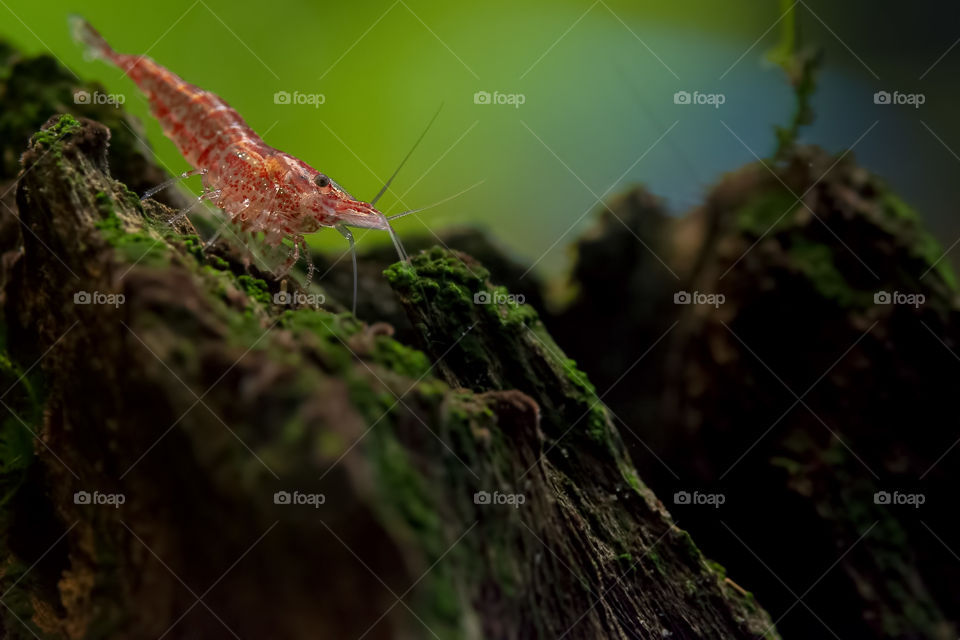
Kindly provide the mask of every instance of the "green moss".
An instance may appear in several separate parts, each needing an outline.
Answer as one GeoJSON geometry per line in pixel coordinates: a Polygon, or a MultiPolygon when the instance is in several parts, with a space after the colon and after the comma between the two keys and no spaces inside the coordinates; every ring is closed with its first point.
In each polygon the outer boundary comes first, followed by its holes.
{"type": "Polygon", "coordinates": [[[95,193],[95,199],[99,211],[104,219],[103,224],[106,224],[107,220],[115,222],[115,227],[120,229],[119,221],[116,217],[112,199],[109,195],[102,191],[95,193]]]}
{"type": "Polygon", "coordinates": [[[443,557],[443,563],[437,565],[428,573],[421,584],[418,599],[428,613],[429,620],[435,622],[450,634],[460,631],[461,606],[452,568],[463,552],[458,546],[448,550],[451,541],[446,538],[439,507],[434,500],[433,494],[422,473],[415,469],[407,451],[395,438],[387,426],[381,422],[368,436],[373,467],[378,477],[377,485],[384,494],[377,504],[385,524],[398,536],[409,535],[426,551],[428,567],[443,557]]]}
{"type": "Polygon", "coordinates": [[[169,254],[166,245],[161,238],[155,237],[147,231],[128,231],[116,214],[114,201],[107,193],[99,192],[94,196],[98,210],[103,217],[94,224],[107,242],[127,261],[134,264],[156,267],[166,266],[169,262],[169,254]]]}
{"type": "Polygon", "coordinates": [[[336,315],[323,310],[286,310],[280,317],[280,326],[297,333],[310,333],[316,338],[315,351],[329,371],[339,373],[348,371],[355,357],[346,346],[351,336],[362,328],[349,314],[336,315]]]}
{"type": "MultiPolygon", "coordinates": [[[[436,378],[427,377],[418,382],[416,388],[417,392],[420,397],[430,401],[439,403],[442,399],[446,397],[449,391],[449,387],[441,380],[436,378]]],[[[490,414],[492,417],[492,410],[490,414]]]]}
{"type": "Polygon", "coordinates": [[[220,257],[215,255],[206,255],[207,263],[214,268],[221,270],[230,270],[230,265],[227,261],[220,257]]]}
{"type": "MultiPolygon", "coordinates": [[[[504,328],[523,326],[531,326],[538,321],[539,317],[535,309],[528,305],[518,303],[517,299],[511,295],[505,286],[496,286],[488,289],[487,293],[491,294],[492,304],[481,305],[487,312],[497,319],[504,328]]],[[[474,292],[466,292],[463,297],[471,300],[474,292]]]]}
{"type": "Polygon", "coordinates": [[[606,418],[602,410],[598,410],[595,408],[589,410],[587,421],[587,432],[592,439],[599,443],[605,443],[609,435],[609,427],[607,423],[606,418]]]}
{"type": "Polygon", "coordinates": [[[790,213],[798,205],[796,197],[785,189],[779,186],[755,196],[735,213],[735,219],[742,230],[757,236],[761,236],[772,231],[790,226],[793,222],[790,213]]]}
{"type": "Polygon", "coordinates": [[[239,290],[234,279],[230,277],[230,274],[214,268],[208,265],[204,265],[198,272],[207,279],[207,288],[223,301],[227,300],[231,292],[239,290]]]}
{"type": "Polygon", "coordinates": [[[643,486],[635,470],[629,465],[629,464],[621,465],[621,475],[631,488],[638,492],[642,491],[643,486]]]}
{"type": "Polygon", "coordinates": [[[387,268],[383,273],[394,288],[402,289],[406,290],[413,286],[418,279],[417,273],[413,266],[406,262],[398,262],[387,268]]]}
{"type": "Polygon", "coordinates": [[[468,265],[454,254],[437,246],[413,256],[410,263],[395,263],[383,272],[392,287],[413,302],[437,300],[437,303],[445,308],[460,306],[465,309],[473,303],[473,294],[484,289],[484,284],[490,273],[478,264],[468,265]]]}
{"type": "Polygon", "coordinates": [[[655,550],[651,548],[646,553],[644,557],[649,560],[660,574],[667,575],[667,571],[662,558],[655,550]]]}
{"type": "MultiPolygon", "coordinates": [[[[447,357],[457,360],[459,370],[470,371],[475,365],[479,384],[495,384],[509,389],[541,384],[543,374],[535,369],[547,365],[562,383],[542,392],[556,399],[557,407],[551,410],[564,412],[564,419],[577,420],[578,431],[606,449],[615,450],[608,416],[593,387],[574,361],[565,357],[543,325],[532,306],[519,303],[506,288],[489,283],[487,270],[478,265],[464,262],[455,254],[438,247],[434,247],[413,257],[410,265],[396,264],[385,271],[385,275],[407,304],[423,306],[420,301],[425,300],[433,310],[418,323],[418,329],[427,340],[456,340],[456,350],[447,357]],[[490,371],[490,344],[495,341],[502,356],[499,371],[490,371]],[[464,334],[464,327],[477,327],[474,331],[464,334]],[[477,295],[485,296],[483,301],[477,301],[477,295]]],[[[638,490],[641,486],[633,473],[624,473],[624,480],[638,490]]]]}
{"type": "Polygon", "coordinates": [[[200,263],[204,263],[203,242],[196,234],[189,234],[178,237],[178,240],[188,254],[191,255],[200,263]]]}
{"type": "Polygon", "coordinates": [[[51,151],[57,158],[60,153],[59,148],[59,144],[62,139],[68,135],[77,131],[81,128],[81,124],[72,116],[68,114],[64,114],[51,126],[45,129],[41,129],[34,133],[30,140],[31,144],[51,151]]]}
{"type": "Polygon", "coordinates": [[[919,215],[908,204],[895,194],[889,191],[886,191],[881,195],[880,200],[885,212],[891,215],[895,219],[915,223],[920,223],[919,215]]]}
{"type": "Polygon", "coordinates": [[[169,256],[163,242],[145,233],[123,233],[112,238],[111,243],[114,247],[129,263],[153,267],[162,267],[168,264],[169,256]]]}
{"type": "Polygon", "coordinates": [[[725,579],[727,575],[727,572],[724,566],[719,563],[709,559],[705,559],[706,564],[708,567],[721,581],[725,579]]]}
{"type": "MultiPolygon", "coordinates": [[[[600,444],[610,445],[611,441],[610,424],[606,410],[602,402],[597,395],[595,388],[589,381],[585,373],[578,369],[574,360],[567,358],[562,358],[563,370],[569,383],[568,395],[574,400],[583,406],[583,410],[587,412],[586,421],[586,431],[591,439],[600,444]]],[[[633,482],[628,477],[627,482],[639,490],[639,481],[633,482]]]]}
{"type": "Polygon", "coordinates": [[[269,292],[265,291],[266,283],[262,280],[249,277],[245,275],[237,276],[230,270],[219,269],[208,264],[203,264],[199,269],[199,273],[205,277],[206,283],[206,288],[218,297],[219,301],[231,307],[229,315],[236,315],[235,310],[236,301],[242,294],[246,294],[247,298],[256,302],[258,304],[247,305],[242,314],[248,318],[259,322],[267,317],[264,308],[264,300],[270,300],[269,292]]]}
{"type": "Polygon", "coordinates": [[[140,196],[134,192],[124,183],[119,183],[123,191],[123,198],[130,209],[134,209],[142,215],[144,212],[140,196]]]}
{"type": "Polygon", "coordinates": [[[771,457],[770,462],[771,466],[784,469],[790,476],[800,476],[804,470],[804,466],[799,462],[790,458],[779,456],[781,457],[771,457]]]}
{"type": "Polygon", "coordinates": [[[939,274],[950,289],[956,291],[958,287],[956,275],[952,267],[947,259],[945,259],[944,253],[940,244],[933,236],[925,232],[921,232],[914,245],[911,249],[911,253],[922,260],[929,265],[933,265],[933,271],[939,274]]]}
{"type": "Polygon", "coordinates": [[[250,298],[264,305],[269,305],[272,301],[268,285],[263,279],[257,278],[244,274],[237,277],[237,282],[250,298]]]}
{"type": "Polygon", "coordinates": [[[860,306],[867,306],[872,303],[872,293],[860,292],[852,289],[841,272],[836,267],[831,249],[823,244],[809,241],[799,236],[794,238],[788,252],[795,266],[806,275],[820,295],[835,302],[841,307],[860,306]]]}
{"type": "MultiPolygon", "coordinates": [[[[633,574],[637,572],[640,562],[636,561],[630,552],[617,554],[616,559],[620,567],[617,574],[623,576],[628,573],[633,574]]],[[[589,581],[585,580],[582,576],[577,576],[585,590],[592,591],[589,581]]],[[[646,554],[646,558],[653,558],[655,552],[651,551],[646,554]]],[[[657,561],[653,563],[658,567],[659,561],[659,557],[657,557],[657,561]]]]}
{"type": "Polygon", "coordinates": [[[420,276],[436,280],[457,282],[472,285],[469,289],[474,290],[477,284],[481,283],[489,278],[489,270],[476,263],[470,267],[456,255],[438,246],[434,246],[414,257],[412,262],[420,276]]]}
{"type": "Polygon", "coordinates": [[[406,346],[387,336],[380,335],[374,340],[373,360],[394,372],[416,380],[426,375],[430,369],[430,361],[423,352],[406,346]]]}
{"type": "Polygon", "coordinates": [[[337,457],[347,450],[347,441],[338,433],[326,430],[318,434],[318,450],[320,454],[326,458],[333,458],[337,457]]]}
{"type": "MultiPolygon", "coordinates": [[[[262,339],[267,329],[261,319],[248,310],[241,313],[231,310],[224,310],[221,315],[226,318],[229,330],[228,339],[231,344],[243,349],[268,349],[271,343],[267,339],[262,339]]],[[[212,270],[216,273],[223,273],[218,271],[212,270]]]]}
{"type": "Polygon", "coordinates": [[[699,569],[703,560],[703,554],[697,546],[690,535],[687,531],[678,529],[679,533],[679,538],[678,545],[683,554],[684,559],[691,568],[699,569]]]}
{"type": "MultiPolygon", "coordinates": [[[[885,215],[894,222],[903,225],[912,232],[907,237],[912,237],[912,243],[909,249],[910,254],[921,260],[939,274],[945,283],[953,290],[957,290],[958,286],[956,276],[948,260],[944,260],[944,253],[941,246],[932,235],[923,229],[920,216],[913,208],[898,196],[885,188],[879,197],[879,201],[885,215]]],[[[887,230],[899,236],[903,236],[901,226],[892,227],[887,225],[887,230]]]]}
{"type": "Polygon", "coordinates": [[[187,254],[191,256],[200,264],[205,264],[214,269],[225,271],[231,271],[231,264],[219,256],[204,252],[205,244],[201,238],[195,234],[179,235],[169,227],[165,226],[169,233],[167,240],[171,243],[180,245],[187,254]]]}

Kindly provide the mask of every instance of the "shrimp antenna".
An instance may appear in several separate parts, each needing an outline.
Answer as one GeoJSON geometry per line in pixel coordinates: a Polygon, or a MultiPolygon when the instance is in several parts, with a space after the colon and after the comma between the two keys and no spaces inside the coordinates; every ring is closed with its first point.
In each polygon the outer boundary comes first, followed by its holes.
{"type": "MultiPolygon", "coordinates": [[[[396,169],[373,199],[369,203],[376,206],[376,203],[384,194],[389,188],[395,178],[424,138],[438,117],[443,107],[442,102],[422,133],[396,169]]],[[[386,216],[383,214],[383,221],[386,229],[389,233],[396,250],[401,260],[408,263],[409,259],[395,231],[390,224],[386,216]]]]}
{"type": "Polygon", "coordinates": [[[436,207],[452,200],[468,192],[484,183],[487,179],[484,179],[457,193],[427,206],[416,209],[405,211],[397,214],[386,216],[388,221],[390,221],[436,207]]]}
{"type": "Polygon", "coordinates": [[[394,172],[376,195],[370,202],[371,205],[376,205],[377,201],[381,198],[388,189],[397,175],[403,167],[424,138],[438,117],[444,105],[442,102],[422,133],[394,172]]]}

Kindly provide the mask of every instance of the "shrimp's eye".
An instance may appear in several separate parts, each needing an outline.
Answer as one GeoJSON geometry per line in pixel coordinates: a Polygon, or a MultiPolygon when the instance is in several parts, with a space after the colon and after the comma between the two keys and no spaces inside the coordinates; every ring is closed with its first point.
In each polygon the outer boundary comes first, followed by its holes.
{"type": "Polygon", "coordinates": [[[331,182],[330,178],[323,174],[318,174],[314,180],[315,183],[318,187],[323,188],[329,186],[331,182]]]}

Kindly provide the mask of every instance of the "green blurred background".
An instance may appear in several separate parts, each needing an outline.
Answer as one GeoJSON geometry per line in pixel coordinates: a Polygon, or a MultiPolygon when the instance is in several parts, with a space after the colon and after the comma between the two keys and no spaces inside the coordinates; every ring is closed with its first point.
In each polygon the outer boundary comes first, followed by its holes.
{"type": "MultiPolygon", "coordinates": [[[[688,1],[665,3],[610,0],[453,3],[426,0],[254,3],[219,0],[175,0],[140,6],[113,0],[82,5],[75,0],[0,1],[0,34],[28,53],[51,52],[84,79],[98,79],[109,92],[126,95],[126,107],[144,120],[147,139],[171,173],[189,168],[149,114],[145,100],[117,69],[85,59],[68,32],[66,15],[82,13],[122,53],[147,54],[188,81],[223,96],[273,146],[294,154],[333,177],[358,198],[371,199],[411,146],[439,104],[445,105],[440,118],[380,204],[387,213],[430,205],[482,181],[481,185],[443,205],[396,223],[402,235],[463,224],[487,227],[505,245],[544,274],[556,274],[568,263],[567,244],[589,225],[598,202],[641,182],[663,197],[677,215],[695,205],[719,175],[774,150],[774,125],[787,123],[792,109],[792,92],[781,70],[765,62],[764,53],[777,44],[783,5],[775,0],[688,1]],[[673,104],[676,90],[724,93],[727,101],[720,107],[673,104]],[[477,91],[523,94],[522,106],[475,104],[477,91]],[[323,105],[276,103],[278,91],[323,94],[323,105]]],[[[824,46],[826,57],[815,102],[817,121],[801,138],[838,151],[858,141],[855,155],[917,207],[946,249],[960,236],[953,205],[958,196],[960,133],[953,110],[960,47],[955,49],[956,8],[930,3],[857,2],[796,4],[804,40],[824,46]],[[922,108],[873,104],[877,90],[925,94],[922,108]]],[[[340,235],[328,232],[315,235],[316,245],[343,248],[340,235]]],[[[368,233],[360,245],[387,241],[385,234],[368,233]]],[[[196,177],[186,186],[199,192],[196,177]]]]}

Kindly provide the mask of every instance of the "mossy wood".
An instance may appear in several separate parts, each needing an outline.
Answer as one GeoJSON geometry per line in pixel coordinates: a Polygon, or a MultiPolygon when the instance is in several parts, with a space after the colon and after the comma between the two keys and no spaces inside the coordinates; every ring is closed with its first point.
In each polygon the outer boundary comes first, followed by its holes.
{"type": "Polygon", "coordinates": [[[119,174],[139,190],[164,178],[153,166],[110,149],[111,132],[123,136],[122,112],[83,108],[82,115],[109,122],[73,118],[72,83],[49,59],[22,60],[4,50],[4,191],[0,236],[3,240],[3,420],[0,433],[0,624],[7,638],[356,638],[776,638],[770,618],[753,599],[707,560],[640,479],[604,406],[586,376],[566,357],[530,306],[473,303],[478,293],[498,301],[508,291],[494,285],[484,267],[465,254],[434,248],[385,271],[421,348],[397,341],[389,324],[365,324],[348,314],[281,303],[282,284],[244,264],[241,249],[223,242],[205,253],[189,224],[166,225],[173,211],[157,201],[141,202],[119,174]],[[476,498],[478,491],[525,497],[519,507],[476,498]],[[285,504],[284,492],[323,497],[322,504],[285,504]],[[17,135],[53,115],[28,144],[17,135]],[[98,504],[96,496],[123,496],[121,505],[98,504]],[[25,149],[17,175],[6,161],[25,149]]]}

